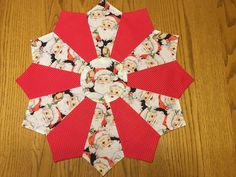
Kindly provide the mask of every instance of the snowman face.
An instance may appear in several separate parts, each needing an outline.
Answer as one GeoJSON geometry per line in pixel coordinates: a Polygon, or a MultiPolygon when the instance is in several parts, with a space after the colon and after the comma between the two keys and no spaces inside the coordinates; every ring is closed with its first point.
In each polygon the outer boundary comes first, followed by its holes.
{"type": "Polygon", "coordinates": [[[64,93],[62,92],[58,92],[60,93],[55,94],[53,98],[53,102],[56,103],[57,103],[63,99],[64,93]]]}
{"type": "Polygon", "coordinates": [[[104,135],[98,139],[97,142],[98,147],[102,148],[109,147],[111,146],[112,142],[112,141],[109,135],[104,135]]]}
{"type": "Polygon", "coordinates": [[[130,73],[134,72],[137,68],[137,67],[136,63],[130,60],[125,60],[124,63],[124,68],[123,66],[124,70],[125,70],[129,73],[130,73]]]}
{"type": "Polygon", "coordinates": [[[53,119],[53,113],[51,109],[47,108],[43,109],[42,112],[43,118],[45,122],[51,122],[53,119]]]}
{"type": "Polygon", "coordinates": [[[90,18],[94,19],[98,19],[104,17],[103,11],[101,10],[94,10],[96,11],[92,11],[90,14],[90,18]]]}
{"type": "Polygon", "coordinates": [[[94,165],[94,166],[101,174],[105,174],[108,169],[108,166],[103,163],[99,162],[96,162],[94,165]]]}
{"type": "Polygon", "coordinates": [[[148,101],[152,99],[153,94],[151,92],[147,91],[143,91],[141,97],[142,100],[148,101]]]}
{"type": "Polygon", "coordinates": [[[157,113],[155,112],[149,111],[146,116],[146,120],[149,124],[154,125],[157,119],[157,113]]]}
{"type": "Polygon", "coordinates": [[[111,76],[109,75],[103,74],[105,75],[100,75],[96,80],[97,83],[102,84],[108,84],[112,82],[111,76]]]}
{"type": "Polygon", "coordinates": [[[157,61],[153,58],[151,57],[147,57],[149,58],[145,59],[145,62],[148,68],[155,66],[159,65],[158,64],[157,61]]]}
{"type": "Polygon", "coordinates": [[[56,55],[60,54],[61,52],[62,54],[62,46],[63,48],[61,41],[60,43],[59,41],[55,43],[52,48],[52,53],[56,55]]]}
{"type": "Polygon", "coordinates": [[[185,122],[184,121],[183,117],[180,115],[175,115],[173,118],[172,122],[171,123],[172,127],[175,129],[183,126],[185,122]]]}
{"type": "Polygon", "coordinates": [[[103,111],[101,109],[97,108],[95,110],[94,117],[97,119],[101,119],[104,115],[103,111]]]}
{"type": "Polygon", "coordinates": [[[149,40],[145,40],[142,44],[143,49],[149,54],[151,54],[151,52],[152,52],[154,48],[152,42],[149,40]]]}
{"type": "Polygon", "coordinates": [[[101,27],[104,31],[113,29],[116,25],[117,24],[113,21],[109,19],[106,19],[102,21],[101,27]]]}

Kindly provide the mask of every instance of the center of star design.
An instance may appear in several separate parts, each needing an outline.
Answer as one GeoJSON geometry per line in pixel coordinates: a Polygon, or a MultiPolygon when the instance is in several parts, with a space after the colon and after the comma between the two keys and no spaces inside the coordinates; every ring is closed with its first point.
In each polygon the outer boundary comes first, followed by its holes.
{"type": "Polygon", "coordinates": [[[84,94],[93,101],[102,103],[104,102],[108,102],[106,103],[113,101],[122,96],[123,93],[125,92],[127,80],[127,72],[123,70],[119,62],[111,58],[107,57],[100,57],[95,59],[88,63],[88,65],[86,66],[81,74],[81,85],[83,89],[84,94]]]}

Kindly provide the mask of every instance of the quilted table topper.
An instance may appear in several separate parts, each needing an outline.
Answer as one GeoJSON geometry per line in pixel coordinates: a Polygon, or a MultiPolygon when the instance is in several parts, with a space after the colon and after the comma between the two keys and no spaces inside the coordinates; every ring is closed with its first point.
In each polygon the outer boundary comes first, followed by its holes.
{"type": "Polygon", "coordinates": [[[192,77],[177,63],[176,58],[178,35],[168,34],[155,29],[145,9],[123,13],[104,0],[102,1],[86,14],[62,11],[53,31],[32,41],[32,54],[33,62],[28,69],[16,80],[30,99],[22,126],[45,135],[50,146],[54,161],[59,161],[79,157],[83,157],[103,175],[107,173],[115,164],[125,157],[137,159],[149,162],[153,161],[157,145],[161,135],[186,125],[181,110],[179,98],[192,81],[192,77]]]}

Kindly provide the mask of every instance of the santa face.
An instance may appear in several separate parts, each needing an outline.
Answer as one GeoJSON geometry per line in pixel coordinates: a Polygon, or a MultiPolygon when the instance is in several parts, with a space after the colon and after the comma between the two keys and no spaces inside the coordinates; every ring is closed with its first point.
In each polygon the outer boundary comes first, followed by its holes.
{"type": "Polygon", "coordinates": [[[172,122],[171,123],[171,124],[174,130],[175,129],[181,127],[185,125],[185,122],[182,116],[180,115],[175,115],[173,118],[172,122]]]}
{"type": "Polygon", "coordinates": [[[112,83],[112,80],[110,75],[107,75],[103,74],[105,75],[100,75],[96,80],[97,83],[100,84],[107,84],[112,83]]]}
{"type": "Polygon", "coordinates": [[[110,89],[109,96],[112,98],[119,97],[122,93],[122,91],[123,93],[122,88],[116,86],[112,86],[110,89]]]}
{"type": "Polygon", "coordinates": [[[108,166],[105,164],[99,161],[100,162],[96,162],[96,160],[93,166],[103,175],[104,174],[110,169],[109,166],[108,166]]]}
{"type": "Polygon", "coordinates": [[[41,52],[40,51],[36,51],[32,53],[32,58],[34,63],[39,63],[39,60],[41,56],[41,52]]]}
{"type": "Polygon", "coordinates": [[[62,114],[67,115],[72,109],[78,105],[79,101],[79,99],[75,96],[71,97],[70,95],[66,94],[65,94],[62,100],[57,103],[57,106],[59,110],[62,114]]]}
{"type": "Polygon", "coordinates": [[[152,52],[154,48],[152,43],[150,42],[152,41],[146,40],[142,43],[142,45],[144,50],[149,54],[151,54],[151,52],[152,52]]]}
{"type": "Polygon", "coordinates": [[[46,108],[42,110],[42,113],[43,119],[45,122],[46,123],[51,123],[52,122],[54,117],[53,112],[51,109],[47,108],[46,108]]]}
{"type": "Polygon", "coordinates": [[[105,46],[102,50],[102,52],[105,57],[109,57],[110,55],[110,49],[109,48],[105,46]]]}
{"type": "Polygon", "coordinates": [[[157,43],[160,39],[164,39],[167,35],[166,33],[158,33],[160,34],[155,34],[153,37],[153,38],[157,43]]]}
{"type": "Polygon", "coordinates": [[[100,137],[99,137],[96,144],[97,144],[99,148],[103,148],[110,147],[112,145],[112,141],[109,135],[104,135],[100,137]]]}
{"type": "Polygon", "coordinates": [[[146,115],[146,120],[149,124],[154,125],[156,122],[157,118],[157,114],[158,113],[149,111],[146,115]]]}
{"type": "Polygon", "coordinates": [[[40,47],[42,44],[42,42],[38,40],[32,40],[31,42],[31,46],[34,47],[40,47]]]}
{"type": "Polygon", "coordinates": [[[116,24],[115,20],[108,19],[104,19],[102,22],[101,27],[104,31],[113,29],[117,24],[116,24]]]}
{"type": "Polygon", "coordinates": [[[114,20],[110,19],[113,17],[108,17],[110,18],[105,18],[102,22],[100,26],[99,25],[98,29],[99,37],[100,35],[101,39],[106,40],[112,40],[115,36],[117,30],[116,29],[117,24],[114,18],[114,20]]]}
{"type": "Polygon", "coordinates": [[[61,52],[62,54],[62,50],[63,46],[62,43],[58,41],[58,42],[55,43],[52,48],[52,53],[56,55],[60,54],[61,52]]]}
{"type": "Polygon", "coordinates": [[[98,108],[95,109],[94,118],[96,119],[100,119],[104,117],[104,114],[102,110],[98,108]]]}
{"type": "Polygon", "coordinates": [[[143,91],[141,95],[141,99],[147,101],[153,100],[152,99],[153,95],[154,94],[148,91],[143,91]]]}
{"type": "Polygon", "coordinates": [[[73,67],[70,63],[69,63],[60,62],[60,63],[56,65],[56,68],[68,71],[72,71],[73,67]]]}
{"type": "Polygon", "coordinates": [[[104,17],[104,14],[102,10],[95,10],[91,12],[89,16],[91,19],[98,19],[104,17]]]}
{"type": "Polygon", "coordinates": [[[137,66],[135,62],[131,60],[125,60],[124,63],[124,68],[123,66],[124,70],[125,70],[129,73],[135,72],[137,68],[137,66]]]}
{"type": "Polygon", "coordinates": [[[53,98],[53,102],[56,103],[57,103],[63,99],[64,93],[62,92],[58,92],[60,93],[55,94],[53,98]]]}
{"type": "Polygon", "coordinates": [[[176,104],[177,100],[177,99],[170,97],[166,97],[165,99],[165,103],[168,105],[172,105],[176,104]]]}
{"type": "Polygon", "coordinates": [[[169,47],[170,52],[171,51],[172,56],[176,55],[177,43],[173,42],[172,41],[169,47]]]}
{"type": "Polygon", "coordinates": [[[151,57],[149,57],[145,59],[145,62],[148,68],[155,66],[159,65],[158,64],[157,61],[153,58],[151,57]]]}
{"type": "Polygon", "coordinates": [[[76,107],[79,103],[79,101],[78,97],[75,96],[71,97],[71,98],[69,102],[69,106],[70,110],[71,110],[76,107]]]}
{"type": "Polygon", "coordinates": [[[152,54],[152,53],[154,49],[154,48],[153,44],[150,40],[146,39],[135,49],[134,53],[139,56],[145,55],[148,54],[148,55],[151,54],[152,54]]]}
{"type": "Polygon", "coordinates": [[[104,10],[96,10],[92,11],[89,15],[88,20],[90,27],[92,27],[92,31],[96,30],[96,28],[97,28],[101,25],[103,18],[104,20],[105,15],[103,11],[104,10]]]}

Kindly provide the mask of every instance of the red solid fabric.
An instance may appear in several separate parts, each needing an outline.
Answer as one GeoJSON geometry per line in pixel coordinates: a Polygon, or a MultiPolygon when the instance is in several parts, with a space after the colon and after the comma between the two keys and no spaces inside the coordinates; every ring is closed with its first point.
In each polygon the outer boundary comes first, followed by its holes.
{"type": "Polygon", "coordinates": [[[191,76],[175,61],[169,63],[161,65],[147,69],[132,73],[128,75],[128,83],[127,85],[131,87],[149,91],[168,96],[176,98],[180,98],[183,93],[192,82],[193,80],[191,76]]]}
{"type": "Polygon", "coordinates": [[[62,123],[57,126],[47,135],[47,139],[50,146],[54,161],[59,161],[68,159],[72,158],[81,157],[83,153],[84,148],[88,134],[92,119],[96,104],[96,103],[87,98],[85,98],[70,114],[65,117],[62,123]]]}
{"type": "Polygon", "coordinates": [[[95,48],[90,29],[89,27],[87,14],[80,13],[66,12],[62,11],[60,15],[59,19],[54,29],[54,32],[66,43],[81,57],[87,62],[88,62],[96,58],[97,58],[97,56],[95,48]]]}
{"type": "Polygon", "coordinates": [[[148,13],[146,9],[142,9],[137,11],[124,13],[122,15],[121,21],[120,21],[118,30],[117,34],[112,51],[111,56],[111,58],[113,58],[118,61],[121,62],[147,37],[154,29],[153,25],[149,17],[148,13]]]}
{"type": "Polygon", "coordinates": [[[121,142],[122,147],[125,157],[127,157],[141,160],[149,162],[152,162],[154,158],[158,142],[160,138],[160,136],[148,123],[123,100],[120,98],[115,101],[110,103],[119,135],[121,142]]]}
{"type": "Polygon", "coordinates": [[[80,85],[80,75],[76,73],[61,70],[33,63],[27,69],[20,77],[18,77],[16,81],[21,87],[29,98],[30,99],[55,93],[61,91],[81,86],[80,85]]]}

